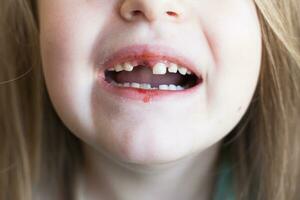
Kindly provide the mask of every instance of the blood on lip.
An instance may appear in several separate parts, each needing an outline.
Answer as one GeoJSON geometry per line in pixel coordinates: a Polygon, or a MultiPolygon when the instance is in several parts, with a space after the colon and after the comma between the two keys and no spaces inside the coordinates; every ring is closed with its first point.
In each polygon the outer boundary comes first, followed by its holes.
{"type": "Polygon", "coordinates": [[[145,103],[149,103],[152,97],[156,95],[158,95],[158,91],[151,91],[147,90],[137,89],[137,92],[141,94],[144,94],[143,102],[145,103]]]}

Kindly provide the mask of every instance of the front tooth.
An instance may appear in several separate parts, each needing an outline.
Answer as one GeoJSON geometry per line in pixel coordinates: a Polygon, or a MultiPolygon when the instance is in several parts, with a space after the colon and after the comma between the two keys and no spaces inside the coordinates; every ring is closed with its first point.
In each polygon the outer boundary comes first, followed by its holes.
{"type": "Polygon", "coordinates": [[[119,65],[115,66],[115,71],[118,72],[123,71],[123,69],[122,65],[118,64],[119,65]]]}
{"type": "Polygon", "coordinates": [[[165,64],[163,63],[157,63],[153,68],[153,74],[166,74],[167,68],[165,64]]]}
{"type": "Polygon", "coordinates": [[[187,74],[191,75],[191,71],[189,70],[187,70],[187,74]]]}
{"type": "Polygon", "coordinates": [[[177,90],[183,90],[185,89],[181,86],[177,86],[177,90]]]}
{"type": "Polygon", "coordinates": [[[179,67],[178,71],[179,71],[180,74],[185,75],[187,73],[187,69],[183,67],[179,67]]]}
{"type": "Polygon", "coordinates": [[[151,85],[149,84],[142,84],[141,83],[140,88],[145,89],[151,89],[151,85]]]}
{"type": "Polygon", "coordinates": [[[169,86],[167,85],[159,85],[159,89],[162,90],[169,90],[169,86]]]}
{"type": "Polygon", "coordinates": [[[126,82],[122,85],[125,87],[130,87],[130,83],[128,82],[126,82]]]}
{"type": "Polygon", "coordinates": [[[138,83],[133,82],[132,84],[131,82],[131,87],[136,88],[140,88],[140,84],[138,83]]]}
{"type": "Polygon", "coordinates": [[[115,86],[117,86],[118,83],[112,80],[110,83],[111,84],[115,86]]]}
{"type": "Polygon", "coordinates": [[[133,69],[133,65],[130,63],[126,62],[123,66],[123,67],[125,70],[126,71],[132,71],[133,69]]]}
{"type": "Polygon", "coordinates": [[[172,90],[177,90],[177,89],[176,85],[171,84],[170,86],[169,84],[169,89],[172,90]]]}
{"type": "Polygon", "coordinates": [[[174,63],[171,63],[169,67],[168,66],[168,71],[171,73],[177,73],[178,67],[178,65],[174,63]]]}

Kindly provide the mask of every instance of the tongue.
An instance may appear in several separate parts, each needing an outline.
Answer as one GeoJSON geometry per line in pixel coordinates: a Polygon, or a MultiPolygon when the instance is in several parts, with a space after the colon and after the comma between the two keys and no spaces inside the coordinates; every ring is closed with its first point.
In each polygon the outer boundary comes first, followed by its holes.
{"type": "Polygon", "coordinates": [[[181,85],[184,80],[183,76],[177,73],[167,73],[163,75],[156,75],[152,74],[152,69],[143,66],[139,66],[134,68],[134,70],[130,72],[126,71],[118,72],[120,73],[115,74],[115,80],[120,83],[130,82],[130,83],[134,82],[139,83],[147,83],[154,87],[158,87],[160,85],[164,85],[162,84],[168,85],[172,84],[177,85],[181,85]]]}

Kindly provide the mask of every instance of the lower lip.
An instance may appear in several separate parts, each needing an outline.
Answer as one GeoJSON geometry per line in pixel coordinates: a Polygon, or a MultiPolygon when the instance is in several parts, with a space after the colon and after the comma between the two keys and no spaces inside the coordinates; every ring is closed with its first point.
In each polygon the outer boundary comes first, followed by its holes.
{"type": "Polygon", "coordinates": [[[180,98],[190,96],[196,93],[202,85],[203,84],[203,80],[199,81],[199,83],[193,87],[188,89],[182,90],[173,91],[171,90],[148,90],[136,88],[126,87],[118,87],[111,84],[106,81],[105,82],[105,78],[104,73],[99,73],[98,76],[98,80],[97,80],[101,88],[110,93],[119,97],[122,97],[127,99],[130,100],[140,101],[144,103],[149,103],[153,101],[160,101],[168,97],[168,98],[172,97],[173,98],[180,98]]]}

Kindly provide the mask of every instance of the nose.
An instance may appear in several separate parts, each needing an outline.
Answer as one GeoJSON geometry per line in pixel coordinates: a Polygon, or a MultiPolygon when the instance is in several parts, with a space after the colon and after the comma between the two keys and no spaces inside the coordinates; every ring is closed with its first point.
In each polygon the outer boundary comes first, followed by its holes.
{"type": "Polygon", "coordinates": [[[138,19],[143,18],[149,22],[153,22],[157,20],[173,20],[178,21],[182,19],[184,14],[182,5],[179,5],[178,0],[123,0],[123,1],[120,8],[120,13],[121,17],[125,19],[127,21],[133,21],[138,19]]]}

